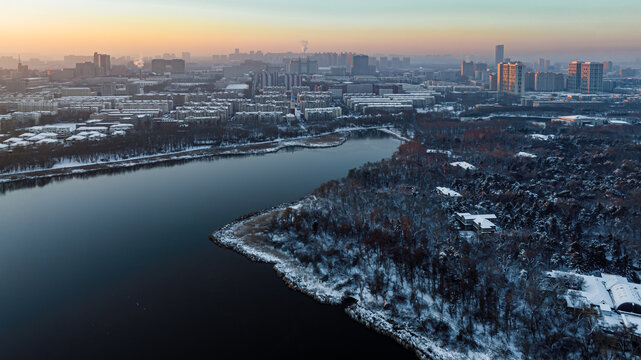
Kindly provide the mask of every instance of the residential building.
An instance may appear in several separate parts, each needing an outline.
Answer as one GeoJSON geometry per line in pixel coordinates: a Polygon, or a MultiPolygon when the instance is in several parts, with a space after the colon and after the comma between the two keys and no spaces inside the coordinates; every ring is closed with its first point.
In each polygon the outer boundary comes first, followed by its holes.
{"type": "Polygon", "coordinates": [[[464,60],[461,63],[461,77],[466,77],[469,79],[474,78],[474,63],[470,61],[468,62],[464,60]]]}
{"type": "Polygon", "coordinates": [[[513,95],[522,96],[525,92],[525,66],[519,62],[502,63],[502,62],[497,65],[497,91],[503,93],[508,93],[513,95]]]}
{"type": "Polygon", "coordinates": [[[353,58],[353,62],[354,62],[352,70],[352,75],[369,75],[370,73],[369,60],[369,56],[365,55],[355,55],[353,58]]]}
{"type": "Polygon", "coordinates": [[[567,91],[572,92],[579,92],[581,88],[581,68],[583,63],[580,61],[574,61],[569,63],[568,68],[567,91]]]}
{"type": "Polygon", "coordinates": [[[581,69],[581,93],[598,93],[603,91],[603,63],[587,62],[582,64],[581,69]]]}
{"type": "Polygon", "coordinates": [[[93,64],[95,68],[95,72],[97,76],[106,76],[110,75],[111,67],[110,59],[110,55],[104,54],[100,54],[95,51],[93,58],[93,64]]]}
{"type": "Polygon", "coordinates": [[[607,334],[615,334],[627,328],[638,340],[641,336],[641,284],[631,283],[625,277],[602,273],[600,277],[560,271],[552,271],[546,274],[552,278],[565,280],[570,285],[570,289],[562,296],[566,303],[567,307],[581,311],[589,308],[596,316],[596,321],[594,325],[607,334]]]}
{"type": "Polygon", "coordinates": [[[152,72],[159,74],[163,74],[168,72],[174,74],[180,74],[185,73],[185,59],[169,59],[171,60],[163,59],[152,59],[152,72]]]}

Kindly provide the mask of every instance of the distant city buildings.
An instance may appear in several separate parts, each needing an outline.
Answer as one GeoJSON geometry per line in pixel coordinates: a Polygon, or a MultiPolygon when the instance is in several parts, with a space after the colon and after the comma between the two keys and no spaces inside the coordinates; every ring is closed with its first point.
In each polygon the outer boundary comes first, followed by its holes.
{"type": "Polygon", "coordinates": [[[185,73],[185,59],[169,59],[171,60],[163,59],[152,59],[152,72],[159,74],[171,73],[174,74],[180,74],[185,73]]]}
{"type": "Polygon", "coordinates": [[[308,58],[304,59],[298,58],[296,59],[291,59],[287,67],[287,72],[295,74],[307,74],[312,75],[318,73],[318,68],[319,68],[317,60],[312,60],[308,58]]]}

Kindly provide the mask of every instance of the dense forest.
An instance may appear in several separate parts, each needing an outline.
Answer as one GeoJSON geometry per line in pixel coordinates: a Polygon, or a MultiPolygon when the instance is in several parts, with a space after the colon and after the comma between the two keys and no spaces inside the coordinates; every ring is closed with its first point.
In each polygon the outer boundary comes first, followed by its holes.
{"type": "Polygon", "coordinates": [[[326,182],[299,206],[273,211],[269,220],[251,234],[294,259],[333,289],[354,298],[360,305],[383,314],[400,326],[462,357],[550,359],[605,359],[638,358],[641,354],[638,344],[625,333],[606,338],[594,325],[594,315],[590,311],[570,312],[561,296],[570,286],[566,280],[546,277],[546,271],[557,269],[588,273],[604,271],[639,281],[639,251],[641,243],[641,126],[570,127],[516,120],[467,123],[425,118],[416,123],[416,139],[401,146],[393,158],[352,170],[344,180],[326,182]],[[454,212],[496,213],[497,233],[481,235],[461,230],[453,219],[454,212]],[[434,190],[438,186],[448,187],[463,195],[457,198],[441,196],[434,190]],[[473,163],[475,171],[449,165],[455,160],[473,163]]]}

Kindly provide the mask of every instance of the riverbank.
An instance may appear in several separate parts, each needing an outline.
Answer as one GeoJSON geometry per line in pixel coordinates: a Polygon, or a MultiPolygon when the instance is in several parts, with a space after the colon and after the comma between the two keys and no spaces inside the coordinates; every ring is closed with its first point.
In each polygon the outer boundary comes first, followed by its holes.
{"type": "Polygon", "coordinates": [[[289,288],[303,293],[322,303],[334,305],[345,305],[345,312],[353,319],[360,323],[373,329],[378,332],[391,337],[403,346],[412,351],[421,359],[453,360],[457,358],[453,353],[439,346],[437,341],[418,334],[411,329],[397,322],[392,316],[381,310],[369,308],[366,304],[359,303],[355,298],[354,285],[351,278],[345,277],[338,279],[321,275],[314,271],[313,266],[303,264],[286,252],[277,248],[271,244],[283,242],[287,239],[274,239],[273,235],[266,231],[268,224],[273,223],[285,212],[297,211],[303,207],[312,205],[317,199],[312,195],[297,203],[273,208],[259,213],[249,214],[221,228],[209,236],[216,245],[233,250],[257,262],[272,264],[274,269],[283,280],[289,288]]]}
{"type": "Polygon", "coordinates": [[[377,130],[402,140],[407,140],[390,127],[380,127],[364,127],[342,128],[332,132],[319,135],[246,144],[231,145],[219,147],[201,146],[176,152],[157,154],[124,159],[118,159],[88,163],[81,163],[70,161],[61,161],[50,168],[0,174],[0,185],[3,191],[13,187],[31,186],[39,181],[44,181],[72,176],[104,173],[119,169],[132,169],[170,163],[177,163],[223,156],[238,156],[267,154],[293,148],[328,148],[340,146],[346,142],[350,134],[354,132],[377,130]]]}

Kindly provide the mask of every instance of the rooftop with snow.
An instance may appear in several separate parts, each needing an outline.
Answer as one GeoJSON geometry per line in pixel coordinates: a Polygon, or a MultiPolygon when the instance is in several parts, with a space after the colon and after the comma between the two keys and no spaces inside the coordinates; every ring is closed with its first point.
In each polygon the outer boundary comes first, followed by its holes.
{"type": "Polygon", "coordinates": [[[641,284],[629,282],[625,277],[602,273],[600,277],[569,272],[553,271],[547,274],[554,278],[566,278],[572,280],[579,284],[576,289],[569,289],[564,298],[569,308],[578,309],[593,309],[598,315],[598,324],[605,332],[612,332],[622,328],[630,330],[637,336],[641,336],[641,284]]]}
{"type": "Polygon", "coordinates": [[[475,166],[467,162],[461,161],[463,162],[454,162],[449,165],[456,167],[460,167],[466,170],[475,170],[476,168],[475,166]]]}

